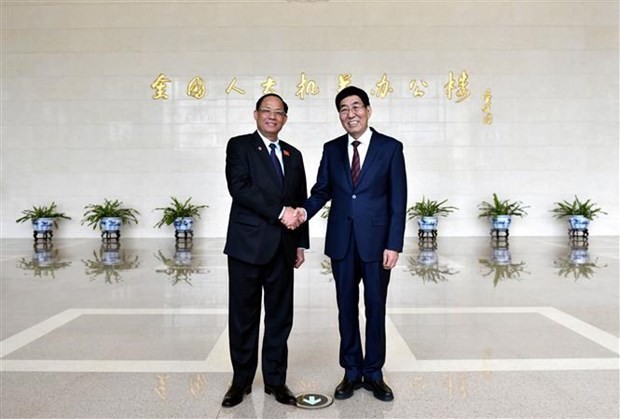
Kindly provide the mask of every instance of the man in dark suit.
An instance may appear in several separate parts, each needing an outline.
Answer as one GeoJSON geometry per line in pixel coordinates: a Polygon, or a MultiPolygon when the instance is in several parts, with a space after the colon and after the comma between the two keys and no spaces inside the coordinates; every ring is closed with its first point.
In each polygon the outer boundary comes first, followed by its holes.
{"type": "Polygon", "coordinates": [[[258,347],[262,293],[264,289],[265,325],[261,358],[261,364],[266,394],[273,394],[279,403],[296,404],[295,397],[286,385],[286,377],[288,350],[287,341],[293,323],[293,288],[294,270],[304,262],[304,250],[309,244],[307,225],[293,231],[284,227],[281,222],[293,218],[292,206],[301,206],[308,195],[302,154],[295,148],[277,137],[286,122],[288,107],[281,97],[275,94],[266,94],[257,101],[254,115],[258,129],[253,133],[231,138],[226,148],[226,179],[232,202],[224,253],[228,255],[229,291],[229,341],[233,375],[232,383],[221,404],[227,408],[239,404],[245,395],[250,393],[258,362],[258,347]]]}
{"type": "Polygon", "coordinates": [[[393,400],[393,392],[383,379],[382,368],[385,362],[386,342],[385,321],[387,292],[391,269],[395,266],[403,246],[406,217],[407,183],[402,143],[370,128],[368,122],[372,112],[368,96],[363,90],[350,85],[337,94],[335,101],[341,123],[347,134],[325,143],[316,182],[311,191],[311,195],[304,205],[305,213],[299,211],[300,221],[311,218],[331,199],[325,244],[325,254],[330,257],[336,286],[337,303],[339,308],[340,364],[345,370],[344,378],[335,389],[335,399],[345,399],[351,397],[356,389],[363,387],[373,392],[376,398],[386,401],[393,400]],[[366,319],[366,341],[363,349],[360,335],[358,313],[360,279],[364,284],[364,299],[366,319]]]}

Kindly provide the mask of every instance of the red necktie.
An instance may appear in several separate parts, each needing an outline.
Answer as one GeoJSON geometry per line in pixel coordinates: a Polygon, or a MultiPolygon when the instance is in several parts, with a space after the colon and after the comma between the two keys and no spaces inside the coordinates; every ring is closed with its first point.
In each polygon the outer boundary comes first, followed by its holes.
{"type": "Polygon", "coordinates": [[[356,186],[359,180],[361,170],[360,165],[360,159],[358,151],[358,147],[361,141],[355,141],[351,142],[354,148],[352,161],[351,166],[351,176],[353,185],[356,186]]]}

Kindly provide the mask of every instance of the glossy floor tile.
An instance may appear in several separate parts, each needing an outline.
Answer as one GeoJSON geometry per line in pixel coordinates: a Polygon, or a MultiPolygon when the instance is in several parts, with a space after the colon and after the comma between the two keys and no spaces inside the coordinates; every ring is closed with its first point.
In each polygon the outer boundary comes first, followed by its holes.
{"type": "MultiPolygon", "coordinates": [[[[222,239],[198,239],[177,247],[173,239],[122,239],[120,244],[104,245],[97,239],[55,240],[51,246],[33,245],[32,240],[1,239],[0,417],[7,418],[370,418],[537,417],[619,418],[619,237],[593,237],[587,242],[569,242],[567,237],[512,237],[508,243],[491,243],[488,238],[441,238],[436,242],[409,240],[391,279],[388,301],[388,351],[384,374],[395,393],[394,402],[381,402],[363,388],[347,401],[336,401],[323,409],[304,409],[281,405],[265,393],[259,370],[251,394],[237,407],[225,409],[220,404],[231,378],[227,336],[227,271],[222,239]]],[[[294,326],[289,342],[288,386],[297,394],[322,394],[331,396],[343,373],[338,364],[338,335],[334,285],[328,260],[322,253],[322,239],[314,239],[305,264],[296,272],[294,326]]]]}

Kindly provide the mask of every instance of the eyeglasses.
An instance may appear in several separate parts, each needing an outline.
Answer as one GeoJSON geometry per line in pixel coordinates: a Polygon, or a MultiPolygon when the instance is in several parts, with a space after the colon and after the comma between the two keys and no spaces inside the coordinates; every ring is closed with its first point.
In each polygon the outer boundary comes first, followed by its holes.
{"type": "Polygon", "coordinates": [[[274,115],[278,117],[282,118],[286,116],[286,112],[282,110],[273,110],[265,108],[262,108],[258,110],[261,115],[265,116],[269,116],[274,115]]]}
{"type": "Polygon", "coordinates": [[[350,107],[341,107],[339,110],[339,114],[343,116],[348,115],[351,110],[354,114],[358,114],[361,110],[366,108],[365,106],[358,104],[354,104],[354,105],[349,108],[350,107]]]}

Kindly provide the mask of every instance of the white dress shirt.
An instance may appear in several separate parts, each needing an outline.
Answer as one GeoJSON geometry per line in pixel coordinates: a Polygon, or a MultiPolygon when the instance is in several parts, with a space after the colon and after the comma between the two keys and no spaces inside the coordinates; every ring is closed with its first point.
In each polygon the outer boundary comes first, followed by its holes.
{"type": "Polygon", "coordinates": [[[283,162],[282,151],[279,142],[279,138],[274,141],[272,141],[265,137],[259,132],[261,131],[257,131],[264,143],[267,151],[269,153],[271,152],[271,148],[269,146],[270,144],[274,144],[276,145],[275,152],[279,162],[282,169],[282,173],[284,174],[284,167],[283,162]]]}
{"type": "MultiPolygon", "coordinates": [[[[372,135],[372,132],[369,128],[357,139],[360,143],[357,148],[360,160],[360,169],[362,169],[363,165],[368,149],[372,135]]],[[[352,142],[357,140],[351,136],[352,135],[348,135],[349,146],[348,149],[348,154],[350,163],[352,162],[354,147],[352,146],[352,142]]]]}

